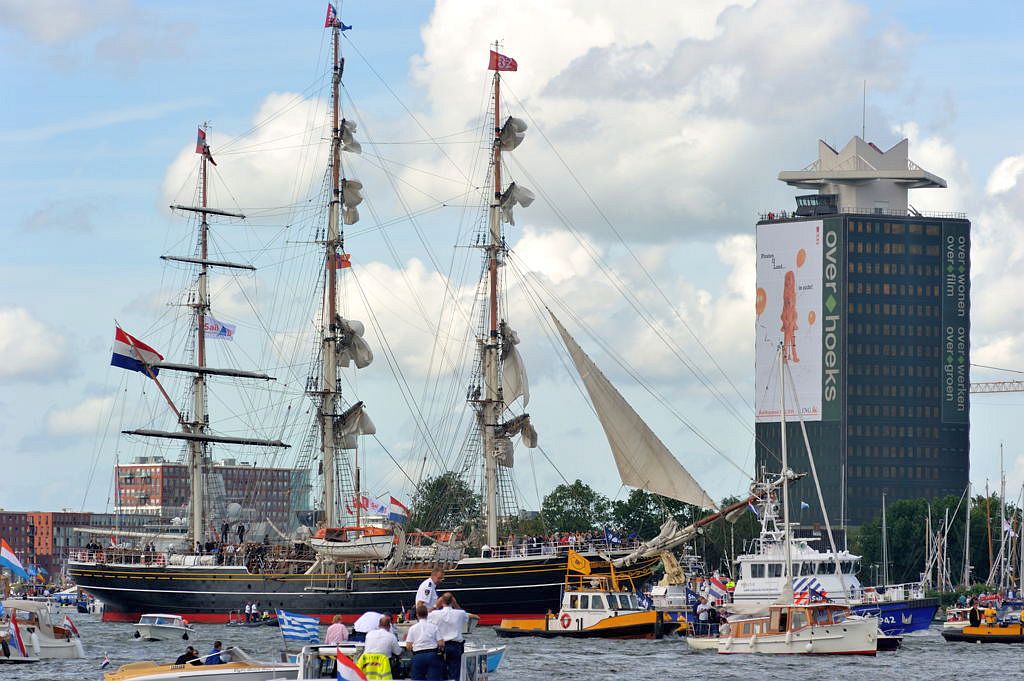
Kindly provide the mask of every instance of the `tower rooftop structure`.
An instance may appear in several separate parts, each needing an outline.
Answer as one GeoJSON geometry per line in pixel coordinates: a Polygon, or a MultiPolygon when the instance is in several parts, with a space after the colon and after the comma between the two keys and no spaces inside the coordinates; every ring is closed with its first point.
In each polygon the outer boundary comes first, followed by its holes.
{"type": "Polygon", "coordinates": [[[817,190],[819,195],[828,195],[835,198],[830,200],[841,213],[867,213],[908,214],[908,190],[920,188],[947,188],[946,180],[921,168],[909,158],[909,140],[905,138],[884,152],[874,144],[855,136],[839,151],[820,139],[818,144],[819,158],[801,170],[779,172],[778,179],[794,187],[817,190]]]}

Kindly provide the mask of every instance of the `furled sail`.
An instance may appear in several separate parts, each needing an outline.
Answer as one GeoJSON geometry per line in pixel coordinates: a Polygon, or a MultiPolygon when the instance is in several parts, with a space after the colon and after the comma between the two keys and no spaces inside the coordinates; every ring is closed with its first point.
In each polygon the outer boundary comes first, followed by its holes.
{"type": "Polygon", "coordinates": [[[623,483],[661,495],[706,508],[716,508],[715,503],[678,461],[579,346],[556,317],[550,314],[585,386],[605,432],[623,483]]]}
{"type": "Polygon", "coordinates": [[[361,145],[354,138],[354,134],[357,128],[356,122],[343,119],[340,126],[341,138],[342,143],[340,148],[344,151],[357,154],[361,154],[361,145]]]}
{"type": "Polygon", "coordinates": [[[513,182],[506,189],[501,195],[499,199],[499,205],[504,221],[514,226],[513,208],[517,204],[525,208],[532,204],[535,198],[532,191],[513,182]]]}
{"type": "Polygon", "coordinates": [[[524,408],[529,402],[529,388],[528,379],[522,358],[515,346],[519,344],[520,340],[518,335],[505,321],[500,323],[502,374],[502,383],[503,399],[506,406],[522,396],[524,408]]]}
{"type": "Polygon", "coordinates": [[[527,124],[521,119],[509,116],[502,127],[498,135],[498,141],[502,151],[511,151],[518,147],[522,142],[525,137],[525,132],[527,129],[527,124]]]}
{"type": "Polygon", "coordinates": [[[538,444],[538,436],[530,420],[529,414],[522,414],[500,425],[496,431],[499,436],[511,437],[520,434],[523,445],[529,448],[536,448],[538,444]]]}
{"type": "Polygon", "coordinates": [[[362,190],[363,186],[361,182],[357,180],[345,179],[342,184],[342,195],[344,207],[343,214],[343,220],[345,225],[351,225],[356,223],[359,219],[359,214],[356,207],[363,201],[362,190]]]}
{"type": "Polygon", "coordinates": [[[371,435],[376,433],[376,428],[364,407],[364,402],[360,401],[336,417],[334,434],[337,446],[342,449],[350,450],[356,448],[357,435],[371,435]]]}
{"type": "Polygon", "coordinates": [[[373,362],[373,353],[364,337],[365,328],[362,322],[345,319],[338,315],[335,322],[338,330],[338,341],[336,345],[338,366],[347,368],[352,364],[361,369],[373,362]]]}

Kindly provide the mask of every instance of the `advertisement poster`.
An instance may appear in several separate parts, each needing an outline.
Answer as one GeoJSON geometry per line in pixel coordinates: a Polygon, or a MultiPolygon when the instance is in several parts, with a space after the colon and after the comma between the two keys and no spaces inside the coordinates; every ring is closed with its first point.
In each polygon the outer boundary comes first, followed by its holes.
{"type": "Polygon", "coordinates": [[[757,422],[778,422],[781,414],[780,383],[780,344],[792,375],[792,385],[786,377],[786,418],[796,420],[798,404],[804,420],[819,421],[822,417],[822,334],[823,272],[822,221],[761,224],[757,228],[755,367],[755,409],[757,422]]]}

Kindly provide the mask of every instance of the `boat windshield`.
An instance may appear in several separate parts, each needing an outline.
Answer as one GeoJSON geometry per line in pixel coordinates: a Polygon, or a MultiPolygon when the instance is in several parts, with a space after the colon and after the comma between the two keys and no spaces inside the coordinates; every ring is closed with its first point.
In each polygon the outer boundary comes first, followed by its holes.
{"type": "Polygon", "coordinates": [[[605,609],[604,598],[600,595],[595,594],[591,596],[591,609],[600,610],[605,609]]]}

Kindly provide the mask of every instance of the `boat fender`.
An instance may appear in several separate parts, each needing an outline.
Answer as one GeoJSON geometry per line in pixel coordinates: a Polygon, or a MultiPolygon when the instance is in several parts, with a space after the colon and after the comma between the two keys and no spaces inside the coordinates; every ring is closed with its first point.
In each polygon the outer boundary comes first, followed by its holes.
{"type": "Polygon", "coordinates": [[[754,636],[751,636],[748,642],[748,647],[753,648],[756,644],[756,639],[757,639],[756,635],[752,635],[754,636]]]}
{"type": "Polygon", "coordinates": [[[188,633],[183,633],[182,635],[182,639],[186,641],[190,640],[189,639],[189,637],[188,633]]]}
{"type": "Polygon", "coordinates": [[[563,629],[567,629],[570,627],[572,619],[568,613],[563,613],[559,621],[563,629]]]}
{"type": "Polygon", "coordinates": [[[808,641],[805,646],[806,651],[809,653],[813,651],[813,642],[809,641],[808,641]]]}
{"type": "Polygon", "coordinates": [[[133,635],[136,639],[141,637],[141,635],[139,631],[135,631],[133,635]]]}
{"type": "Polygon", "coordinates": [[[792,642],[793,636],[792,631],[787,631],[785,637],[786,644],[788,645],[792,644],[792,642]]]}

